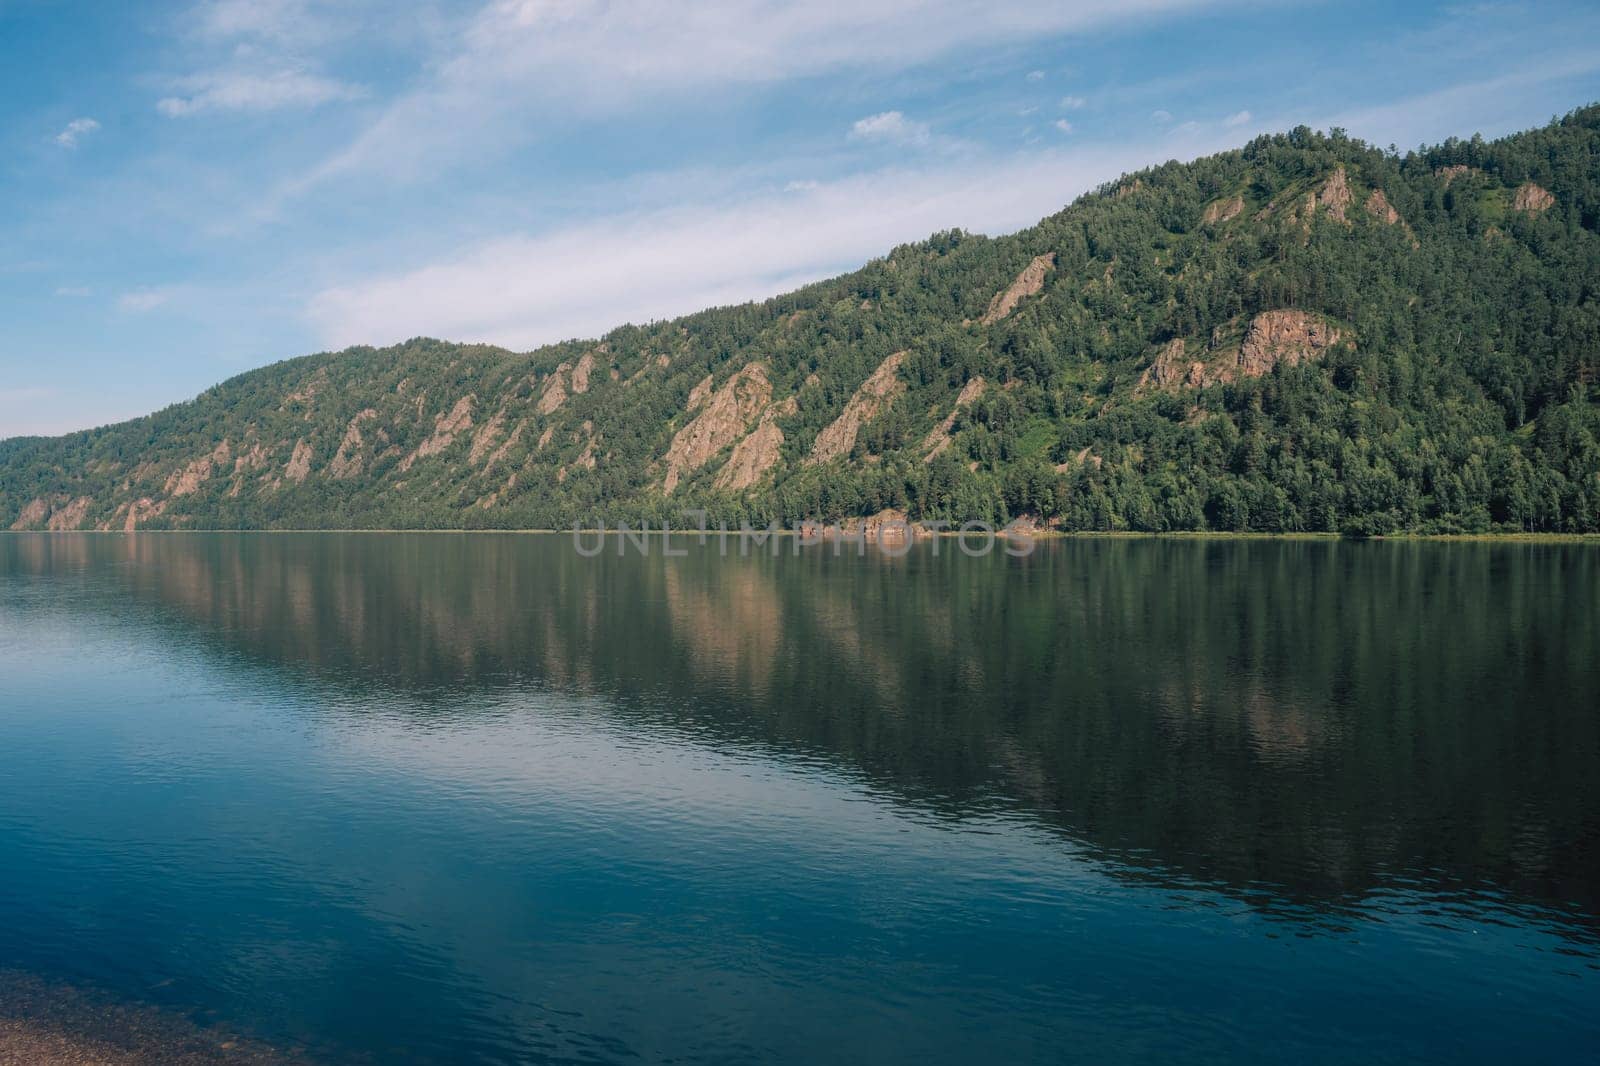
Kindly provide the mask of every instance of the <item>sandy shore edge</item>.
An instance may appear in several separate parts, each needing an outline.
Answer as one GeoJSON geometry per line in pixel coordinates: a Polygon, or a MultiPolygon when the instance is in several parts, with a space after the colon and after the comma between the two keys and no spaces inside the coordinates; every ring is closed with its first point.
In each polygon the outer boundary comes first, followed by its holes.
{"type": "Polygon", "coordinates": [[[183,1015],[142,1004],[124,1003],[67,986],[48,983],[24,974],[0,972],[0,1066],[239,1066],[311,1066],[310,1060],[295,1051],[287,1052],[250,1040],[223,1027],[202,1027],[183,1015]]]}

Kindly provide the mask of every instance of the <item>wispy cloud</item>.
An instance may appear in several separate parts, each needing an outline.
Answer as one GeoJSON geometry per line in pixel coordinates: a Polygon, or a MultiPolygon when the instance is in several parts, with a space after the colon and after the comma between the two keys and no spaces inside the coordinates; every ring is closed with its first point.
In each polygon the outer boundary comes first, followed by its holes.
{"type": "Polygon", "coordinates": [[[138,314],[148,312],[167,304],[172,298],[172,290],[163,288],[144,288],[124,293],[117,298],[116,305],[119,311],[138,314]]]}
{"type": "Polygon", "coordinates": [[[212,112],[264,112],[294,108],[305,109],[333,102],[359,99],[368,94],[364,87],[321,72],[325,52],[333,42],[358,33],[354,4],[323,0],[202,0],[183,17],[181,35],[191,45],[196,72],[168,78],[170,93],[157,101],[157,110],[173,118],[212,112]]]}
{"type": "Polygon", "coordinates": [[[83,137],[100,129],[100,123],[95,119],[88,117],[81,117],[72,120],[54,137],[55,143],[64,148],[71,149],[76,148],[83,137]]]}
{"type": "Polygon", "coordinates": [[[1164,109],[1158,109],[1152,113],[1152,118],[1156,123],[1165,125],[1171,123],[1174,118],[1172,113],[1164,109]]]}
{"type": "Polygon", "coordinates": [[[1059,104],[1062,110],[1079,110],[1083,108],[1087,105],[1087,100],[1085,97],[1076,95],[1069,95],[1062,98],[1059,104]]]}
{"type": "Polygon", "coordinates": [[[449,258],[396,274],[359,278],[327,288],[310,301],[306,312],[324,344],[383,343],[421,334],[528,348],[565,337],[596,334],[624,322],[664,318],[706,307],[769,296],[848,268],[903,242],[954,226],[989,232],[1012,231],[1062,207],[1071,197],[1119,174],[1170,156],[1170,148],[1157,143],[976,159],[919,170],[889,169],[742,199],[602,218],[555,232],[512,236],[462,248],[449,258]]]}
{"type": "Polygon", "coordinates": [[[884,141],[905,144],[926,144],[931,136],[928,124],[911,120],[898,110],[892,110],[865,117],[856,121],[851,127],[849,135],[852,139],[884,141]]]}
{"type": "Polygon", "coordinates": [[[1223,125],[1228,128],[1236,128],[1249,124],[1252,120],[1252,113],[1248,110],[1241,110],[1227,116],[1223,121],[1223,125]]]}
{"type": "Polygon", "coordinates": [[[1055,129],[1064,134],[1070,134],[1073,130],[1073,126],[1071,122],[1065,119],[1059,119],[1054,122],[1055,129]]]}
{"type": "Polygon", "coordinates": [[[731,85],[766,86],[852,68],[892,74],[951,52],[1105,28],[1151,17],[1224,6],[1235,0],[1081,0],[1068,4],[1041,4],[1028,0],[862,0],[858,3],[793,5],[785,0],[708,0],[690,5],[665,5],[653,0],[496,0],[485,5],[428,65],[429,74],[416,89],[397,98],[345,147],[279,191],[290,198],[339,175],[379,167],[389,176],[437,175],[451,159],[479,158],[466,149],[500,153],[548,128],[552,114],[569,121],[615,112],[642,100],[657,102],[665,95],[701,92],[731,85]]]}
{"type": "Polygon", "coordinates": [[[335,101],[360,99],[366,93],[361,87],[302,71],[283,70],[266,74],[224,71],[181,79],[179,84],[187,95],[171,96],[158,100],[157,107],[162,113],[172,117],[182,117],[208,111],[269,111],[283,108],[312,107],[335,101]]]}
{"type": "Polygon", "coordinates": [[[306,34],[318,28],[317,5],[309,0],[203,0],[190,12],[189,21],[199,35],[216,39],[257,38],[282,42],[301,42],[306,34]]]}

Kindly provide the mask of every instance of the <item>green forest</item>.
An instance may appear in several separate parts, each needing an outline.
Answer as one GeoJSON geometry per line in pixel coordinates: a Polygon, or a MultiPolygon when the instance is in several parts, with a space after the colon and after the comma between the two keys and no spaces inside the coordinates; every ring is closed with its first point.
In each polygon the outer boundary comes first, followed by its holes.
{"type": "Polygon", "coordinates": [[[1195,163],[1170,162],[1106,184],[1031,228],[997,239],[952,230],[893,250],[855,272],[759,303],[720,308],[525,352],[427,339],[304,356],[243,374],[151,416],[65,436],[0,441],[0,529],[559,528],[601,522],[682,523],[685,509],[705,509],[713,523],[833,521],[898,509],[914,520],[1006,522],[1024,516],[1060,530],[1390,533],[1600,533],[1600,105],[1501,140],[1459,139],[1404,153],[1301,127],[1195,163]]]}

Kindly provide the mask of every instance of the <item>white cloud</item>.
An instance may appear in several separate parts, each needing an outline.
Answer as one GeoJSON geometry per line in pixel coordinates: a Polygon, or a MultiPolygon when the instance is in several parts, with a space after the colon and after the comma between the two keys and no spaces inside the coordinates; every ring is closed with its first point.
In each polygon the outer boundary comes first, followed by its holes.
{"type": "Polygon", "coordinates": [[[130,313],[144,313],[155,309],[167,303],[173,297],[170,289],[147,288],[127,292],[118,297],[116,306],[119,311],[130,313]]]}
{"type": "Polygon", "coordinates": [[[326,46],[344,44],[370,45],[433,31],[436,1],[416,0],[407,5],[406,18],[396,18],[390,0],[198,0],[179,18],[178,27],[181,33],[199,44],[225,46],[241,54],[308,55],[326,46]]]}
{"type": "Polygon", "coordinates": [[[1054,122],[1055,128],[1063,134],[1070,134],[1073,129],[1072,123],[1065,119],[1059,119],[1054,122]]]}
{"type": "Polygon", "coordinates": [[[931,136],[928,124],[910,120],[900,111],[892,110],[865,117],[856,121],[851,127],[849,135],[852,139],[886,141],[894,143],[926,144],[931,136]]]}
{"type": "MultiPolygon", "coordinates": [[[[323,343],[334,348],[357,343],[385,344],[418,334],[497,343],[521,350],[571,336],[594,336],[625,322],[665,318],[713,306],[770,296],[853,267],[897,245],[952,226],[1001,233],[1031,224],[1104,180],[1170,156],[1168,145],[1152,144],[981,158],[925,170],[889,169],[787,191],[605,218],[548,233],[509,236],[460,249],[451,257],[402,272],[350,280],[325,289],[309,302],[307,314],[323,343]]],[[[1220,136],[1216,145],[1196,145],[1196,152],[1225,146],[1220,136]]]]}
{"type": "Polygon", "coordinates": [[[1064,110],[1079,110],[1083,108],[1087,105],[1086,97],[1073,95],[1069,95],[1062,98],[1060,102],[1060,107],[1064,110]]]}
{"type": "MultiPolygon", "coordinates": [[[[796,5],[786,0],[704,0],[692,5],[663,5],[653,0],[497,0],[486,5],[463,36],[457,55],[441,69],[447,75],[529,76],[552,83],[576,75],[567,95],[586,95],[606,86],[632,91],[734,82],[770,82],[847,66],[900,69],[955,49],[1092,29],[1151,15],[1216,6],[1223,0],[1081,0],[1068,4],[1040,4],[1031,0],[882,0],[796,5]]],[[[1033,71],[1028,76],[1038,81],[1045,72],[1033,71]]]]}
{"type": "Polygon", "coordinates": [[[1043,80],[1045,76],[1045,72],[1041,70],[1032,70],[1026,75],[1026,79],[1031,82],[1038,82],[1043,80]]]}
{"type": "Polygon", "coordinates": [[[894,72],[957,51],[1089,31],[1160,15],[1214,8],[1237,0],[1084,0],[1044,5],[1032,0],[865,0],[797,5],[785,0],[714,0],[670,5],[654,0],[492,0],[444,43],[418,88],[396,99],[351,142],[279,192],[291,197],[340,174],[375,168],[396,179],[437,173],[443,160],[483,159],[482,153],[505,151],[545,129],[555,114],[565,121],[622,110],[638,100],[736,85],[761,86],[848,69],[894,72]]]}
{"type": "Polygon", "coordinates": [[[81,138],[100,129],[100,124],[97,120],[87,117],[81,117],[72,120],[54,137],[55,142],[62,147],[70,149],[77,147],[81,138]]]}
{"type": "Polygon", "coordinates": [[[358,99],[365,94],[360,87],[324,77],[299,71],[283,70],[268,74],[258,74],[230,71],[194,76],[181,80],[180,85],[188,95],[163,98],[157,104],[159,111],[171,117],[181,117],[208,111],[267,111],[293,107],[306,108],[330,102],[358,99]]]}
{"type": "Polygon", "coordinates": [[[367,95],[364,87],[321,73],[322,62],[337,44],[368,43],[386,31],[360,0],[202,0],[181,16],[180,31],[192,50],[193,73],[168,79],[171,91],[155,105],[165,116],[180,117],[209,112],[264,112],[290,108],[309,108],[332,102],[358,99],[367,95]]]}
{"type": "Polygon", "coordinates": [[[1158,109],[1152,113],[1152,119],[1159,124],[1168,124],[1172,122],[1174,117],[1171,112],[1164,109],[1158,109]]]}
{"type": "Polygon", "coordinates": [[[1246,110],[1241,110],[1226,117],[1223,121],[1223,125],[1228,128],[1235,128],[1246,125],[1252,121],[1252,115],[1250,111],[1246,110]]]}
{"type": "Polygon", "coordinates": [[[193,10],[190,16],[195,31],[205,37],[227,40],[238,38],[260,38],[272,40],[294,40],[302,37],[316,22],[310,0],[207,0],[193,10]]]}

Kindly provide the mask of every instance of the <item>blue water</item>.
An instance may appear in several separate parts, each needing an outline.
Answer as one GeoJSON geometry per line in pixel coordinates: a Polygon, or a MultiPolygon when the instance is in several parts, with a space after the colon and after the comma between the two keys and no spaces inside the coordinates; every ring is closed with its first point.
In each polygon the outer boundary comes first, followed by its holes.
{"type": "Polygon", "coordinates": [[[231,1027],[319,1062],[1575,1061],[1600,1046],[1600,550],[1590,546],[1113,541],[1049,543],[1030,559],[871,555],[580,559],[566,538],[499,536],[39,536],[0,540],[0,968],[231,1027]]]}

